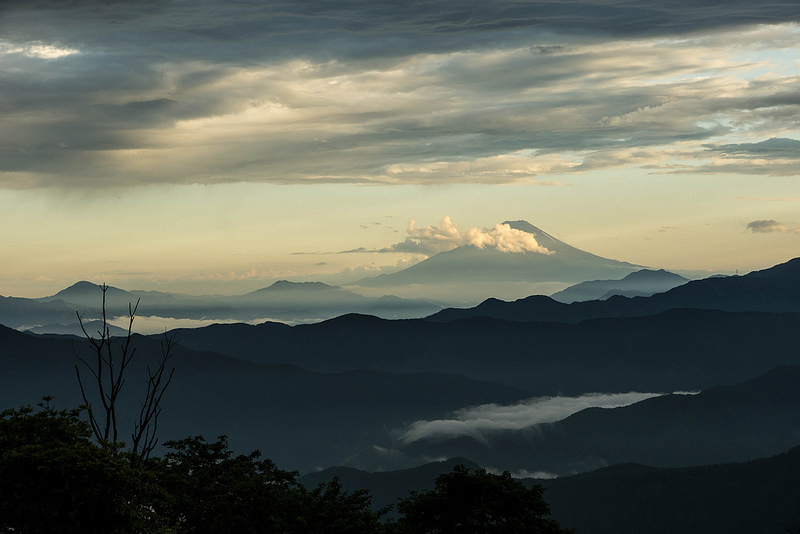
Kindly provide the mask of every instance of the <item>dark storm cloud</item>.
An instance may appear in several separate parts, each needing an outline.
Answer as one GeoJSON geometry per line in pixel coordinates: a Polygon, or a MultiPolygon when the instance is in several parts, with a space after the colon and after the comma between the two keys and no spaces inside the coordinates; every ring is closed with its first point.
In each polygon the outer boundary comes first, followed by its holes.
{"type": "MultiPolygon", "coordinates": [[[[741,25],[797,21],[800,11],[788,2],[621,1],[358,1],[229,2],[149,1],[6,1],[0,4],[0,174],[0,185],[83,184],[92,186],[115,180],[129,184],[154,182],[205,183],[245,180],[281,183],[442,183],[455,182],[510,183],[544,174],[586,171],[653,156],[634,151],[648,147],[707,140],[756,115],[760,124],[795,124],[798,116],[796,85],[790,78],[721,91],[713,78],[652,84],[653,79],[697,76],[706,68],[695,53],[681,54],[677,46],[604,46],[616,39],[684,35],[741,25]],[[235,124],[225,122],[234,115],[242,119],[235,124]]],[[[705,153],[721,154],[719,146],[705,153]]]]}
{"type": "Polygon", "coordinates": [[[484,35],[491,34],[491,43],[496,45],[498,32],[506,32],[509,40],[519,39],[518,32],[548,32],[626,36],[647,35],[668,35],[737,25],[800,21],[800,11],[793,2],[775,1],[754,2],[743,0],[720,1],[660,0],[549,1],[451,0],[364,2],[359,0],[242,2],[138,1],[6,1],[2,4],[3,34],[11,40],[40,39],[45,27],[63,42],[143,48],[156,55],[251,61],[298,55],[320,58],[362,58],[378,56],[400,56],[421,51],[438,52],[485,44],[484,35]]]}
{"type": "Polygon", "coordinates": [[[772,159],[779,158],[800,159],[800,140],[784,138],[772,138],[758,143],[750,143],[730,144],[708,147],[709,150],[719,153],[725,156],[740,157],[749,157],[768,158],[772,159]]]}

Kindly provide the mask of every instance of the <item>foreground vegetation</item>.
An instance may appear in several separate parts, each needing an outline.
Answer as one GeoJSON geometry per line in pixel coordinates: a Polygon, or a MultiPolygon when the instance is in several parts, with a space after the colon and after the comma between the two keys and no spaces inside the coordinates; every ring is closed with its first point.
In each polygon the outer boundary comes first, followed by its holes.
{"type": "Polygon", "coordinates": [[[81,409],[56,410],[48,398],[36,408],[9,409],[0,414],[0,531],[24,533],[274,533],[379,533],[390,534],[421,533],[564,533],[557,523],[544,517],[550,513],[538,486],[529,489],[506,474],[494,475],[481,470],[471,473],[462,466],[438,478],[435,490],[412,494],[398,503],[399,520],[381,521],[387,510],[372,512],[370,494],[363,490],[347,493],[336,479],[310,490],[297,483],[297,473],[281,470],[270,459],[262,459],[258,450],[248,455],[234,455],[224,435],[212,443],[199,436],[165,443],[168,453],[144,460],[120,443],[94,439],[91,425],[81,418],[81,409]]]}

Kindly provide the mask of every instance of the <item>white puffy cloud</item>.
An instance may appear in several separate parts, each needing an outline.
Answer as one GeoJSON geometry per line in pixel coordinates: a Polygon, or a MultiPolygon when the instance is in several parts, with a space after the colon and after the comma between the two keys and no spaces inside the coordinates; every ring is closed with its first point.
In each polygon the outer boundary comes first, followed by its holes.
{"type": "MultiPolygon", "coordinates": [[[[431,226],[416,228],[414,219],[410,221],[407,230],[408,237],[402,242],[372,252],[398,252],[431,255],[450,250],[462,246],[473,246],[479,248],[493,248],[504,253],[517,253],[532,252],[546,254],[553,254],[547,248],[540,246],[532,234],[515,229],[506,224],[496,224],[493,228],[487,229],[470,228],[465,231],[460,231],[456,224],[452,222],[449,216],[445,216],[437,226],[431,226]]],[[[361,248],[361,252],[371,252],[361,248]]]]}

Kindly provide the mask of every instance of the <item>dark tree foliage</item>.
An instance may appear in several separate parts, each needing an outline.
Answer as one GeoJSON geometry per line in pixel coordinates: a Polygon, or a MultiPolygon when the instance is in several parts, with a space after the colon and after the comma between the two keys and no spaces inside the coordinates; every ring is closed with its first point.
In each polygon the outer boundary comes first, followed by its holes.
{"type": "Polygon", "coordinates": [[[104,442],[97,444],[92,439],[92,430],[89,424],[81,420],[79,409],[55,411],[47,399],[35,410],[31,406],[0,412],[0,532],[39,533],[111,533],[134,532],[148,524],[148,513],[139,500],[147,483],[130,465],[129,459],[117,446],[104,442]]]}
{"type": "Polygon", "coordinates": [[[560,528],[557,522],[543,517],[549,514],[549,509],[542,497],[543,490],[538,484],[529,489],[522,483],[512,478],[508,472],[498,476],[481,469],[471,473],[463,466],[456,466],[453,472],[440,475],[437,479],[435,489],[424,492],[414,492],[399,503],[398,509],[402,516],[396,526],[396,532],[406,534],[554,534],[572,532],[560,528]]]}
{"type": "Polygon", "coordinates": [[[155,468],[166,497],[154,506],[159,514],[178,525],[180,531],[194,534],[211,533],[233,533],[278,532],[291,488],[295,485],[296,473],[279,470],[270,459],[261,460],[259,451],[246,455],[234,456],[225,436],[220,436],[216,442],[210,443],[200,436],[175,441],[166,442],[164,446],[174,449],[162,458],[155,468]]]}
{"type": "Polygon", "coordinates": [[[337,480],[308,491],[296,482],[297,473],[281,470],[270,459],[261,459],[259,451],[246,455],[234,455],[224,435],[211,444],[200,436],[166,443],[172,450],[161,458],[152,458],[143,462],[131,462],[133,452],[108,441],[95,441],[90,423],[81,419],[81,409],[57,411],[50,406],[49,398],[36,409],[28,407],[0,412],[0,531],[28,534],[51,533],[186,533],[377,534],[384,531],[378,515],[370,510],[371,498],[367,491],[345,492],[337,480]]]}
{"type": "Polygon", "coordinates": [[[255,533],[318,534],[367,534],[380,532],[382,527],[378,515],[370,510],[370,497],[367,491],[359,491],[348,495],[337,481],[322,485],[309,492],[296,482],[297,473],[280,470],[270,459],[262,459],[258,451],[245,455],[234,456],[225,436],[220,436],[216,442],[210,443],[200,436],[164,443],[171,449],[156,467],[165,498],[154,506],[161,516],[177,526],[179,531],[195,534],[255,533]]]}
{"type": "Polygon", "coordinates": [[[306,534],[566,534],[555,521],[544,518],[549,512],[539,485],[529,489],[508,474],[493,475],[481,470],[471,473],[463,465],[437,479],[435,490],[413,494],[399,504],[400,520],[384,525],[379,518],[386,511],[371,512],[371,495],[366,491],[344,492],[338,478],[309,491],[296,482],[297,473],[281,470],[270,459],[262,459],[258,450],[248,455],[234,455],[224,435],[211,444],[199,436],[164,444],[172,450],[163,457],[131,463],[132,450],[122,450],[120,444],[94,440],[91,425],[80,418],[81,409],[55,411],[46,398],[38,410],[28,407],[0,412],[0,531],[28,534],[51,533],[245,534],[254,533],[306,534]]]}
{"type": "Polygon", "coordinates": [[[376,514],[370,510],[371,496],[367,490],[359,490],[349,494],[343,490],[337,477],[330,482],[318,486],[309,492],[301,488],[297,498],[294,502],[295,508],[291,514],[292,519],[287,526],[287,534],[377,534],[385,531],[379,517],[389,510],[381,510],[376,514]]]}

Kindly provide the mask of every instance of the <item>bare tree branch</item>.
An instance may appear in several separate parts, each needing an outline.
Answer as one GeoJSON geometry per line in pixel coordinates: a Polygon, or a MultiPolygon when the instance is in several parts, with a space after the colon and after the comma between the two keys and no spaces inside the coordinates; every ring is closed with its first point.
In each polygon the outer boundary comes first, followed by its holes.
{"type": "Polygon", "coordinates": [[[148,379],[145,399],[141,404],[139,420],[134,426],[134,430],[132,434],[132,452],[136,460],[141,462],[147,459],[158,442],[157,435],[158,419],[161,413],[161,400],[172,379],[175,369],[171,369],[164,379],[167,363],[173,355],[173,349],[175,342],[175,335],[170,336],[164,331],[164,337],[161,343],[162,356],[155,370],[148,366],[148,379]]]}
{"type": "MultiPolygon", "coordinates": [[[[90,425],[97,440],[102,441],[118,442],[118,415],[117,411],[119,395],[125,383],[129,365],[136,355],[136,348],[132,345],[133,335],[132,327],[140,302],[140,298],[135,305],[128,303],[128,323],[127,334],[119,346],[119,356],[117,357],[111,339],[106,301],[107,285],[102,283],[102,329],[97,332],[97,338],[89,334],[83,322],[83,317],[76,312],[81,329],[93,350],[94,366],[84,357],[76,356],[79,362],[89,369],[104,413],[104,424],[100,422],[92,404],[78,364],[74,365],[83,400],[88,412],[90,425]]],[[[140,403],[141,407],[138,422],[134,423],[132,438],[132,463],[137,466],[147,459],[158,442],[157,436],[158,418],[161,413],[161,400],[172,379],[175,369],[173,368],[167,373],[167,364],[173,354],[175,342],[174,336],[169,336],[165,331],[164,339],[161,343],[161,357],[155,369],[147,367],[148,377],[144,400],[140,403]]]]}

